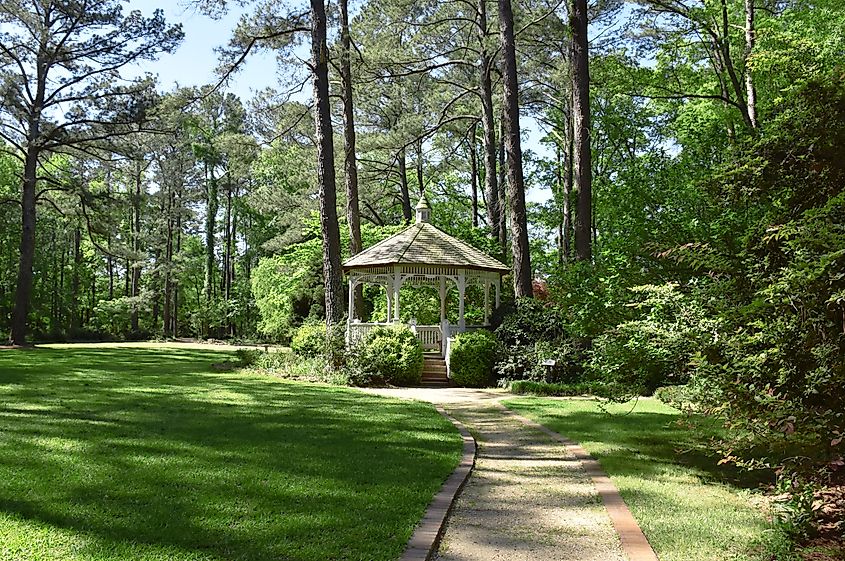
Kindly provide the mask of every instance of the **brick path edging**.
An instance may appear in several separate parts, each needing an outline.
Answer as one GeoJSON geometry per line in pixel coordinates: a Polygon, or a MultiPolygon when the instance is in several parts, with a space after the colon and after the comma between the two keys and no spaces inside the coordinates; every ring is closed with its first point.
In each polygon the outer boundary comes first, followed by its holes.
{"type": "Polygon", "coordinates": [[[535,421],[521,415],[507,408],[504,404],[497,400],[495,404],[508,414],[519,420],[526,425],[538,430],[564,445],[569,452],[575,456],[586,473],[591,479],[606,509],[614,527],[620,539],[623,551],[630,561],[659,561],[657,556],[644,534],[625,503],[615,485],[604,471],[598,461],[594,458],[579,444],[535,421]]]}
{"type": "Polygon", "coordinates": [[[429,561],[437,550],[446,526],[446,522],[454,504],[469,477],[474,466],[477,450],[476,442],[464,425],[451,416],[441,407],[435,406],[438,412],[449,420],[459,431],[462,437],[463,445],[461,462],[447,479],[426,509],[425,514],[415,530],[408,543],[400,561],[429,561]]]}

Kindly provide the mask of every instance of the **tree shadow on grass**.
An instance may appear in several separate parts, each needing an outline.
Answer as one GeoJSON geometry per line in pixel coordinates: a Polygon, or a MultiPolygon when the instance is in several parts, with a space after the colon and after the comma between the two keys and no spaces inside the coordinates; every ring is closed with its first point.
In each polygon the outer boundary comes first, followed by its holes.
{"type": "Polygon", "coordinates": [[[673,465],[682,465],[704,481],[711,481],[748,489],[771,483],[773,479],[772,473],[765,471],[748,472],[729,464],[719,464],[721,456],[712,443],[719,435],[720,428],[715,420],[697,417],[691,425],[677,412],[646,411],[636,408],[629,414],[615,414],[593,410],[583,410],[583,403],[577,412],[556,414],[540,402],[520,401],[516,409],[520,412],[539,420],[548,427],[583,444],[593,442],[601,447],[600,461],[608,471],[621,475],[641,475],[652,477],[674,473],[673,465]]]}
{"type": "Polygon", "coordinates": [[[14,360],[0,355],[0,511],[97,536],[100,541],[81,557],[101,555],[116,543],[138,545],[131,558],[141,557],[145,543],[224,559],[388,559],[398,557],[429,500],[457,463],[461,443],[453,427],[426,405],[366,396],[340,389],[288,384],[264,377],[210,372],[208,365],[221,359],[220,353],[181,350],[91,349],[21,351],[14,360]]]}

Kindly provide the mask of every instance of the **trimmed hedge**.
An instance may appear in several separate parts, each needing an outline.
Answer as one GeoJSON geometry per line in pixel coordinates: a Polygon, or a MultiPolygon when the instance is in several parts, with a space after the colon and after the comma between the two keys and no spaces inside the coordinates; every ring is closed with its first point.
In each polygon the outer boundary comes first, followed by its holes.
{"type": "Polygon", "coordinates": [[[486,387],[492,385],[493,379],[493,366],[495,362],[495,358],[497,343],[495,336],[489,331],[481,330],[458,334],[450,350],[450,368],[451,380],[455,385],[467,387],[486,387]]]}
{"type": "Polygon", "coordinates": [[[386,328],[377,328],[371,331],[363,342],[355,349],[354,370],[349,377],[353,385],[367,385],[390,384],[401,386],[420,385],[424,361],[422,345],[409,328],[402,326],[391,326],[386,328]]]}

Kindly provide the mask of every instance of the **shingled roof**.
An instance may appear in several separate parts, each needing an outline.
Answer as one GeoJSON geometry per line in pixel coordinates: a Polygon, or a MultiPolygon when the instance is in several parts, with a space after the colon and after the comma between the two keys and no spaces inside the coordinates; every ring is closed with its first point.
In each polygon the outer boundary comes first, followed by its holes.
{"type": "Polygon", "coordinates": [[[464,242],[444,232],[427,222],[418,222],[350,258],[343,263],[343,269],[347,271],[358,268],[377,267],[396,265],[426,265],[504,272],[510,270],[506,265],[464,242]]]}

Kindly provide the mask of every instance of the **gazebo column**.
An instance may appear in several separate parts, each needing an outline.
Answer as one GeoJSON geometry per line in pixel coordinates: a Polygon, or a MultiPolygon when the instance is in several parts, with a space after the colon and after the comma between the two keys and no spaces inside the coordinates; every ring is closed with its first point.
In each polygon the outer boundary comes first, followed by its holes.
{"type": "Polygon", "coordinates": [[[357,281],[350,274],[348,285],[349,289],[348,306],[348,316],[347,314],[348,322],[346,323],[350,324],[355,317],[355,299],[354,297],[355,289],[357,285],[357,281]]]}
{"type": "Polygon", "coordinates": [[[464,332],[466,327],[465,320],[465,298],[466,280],[465,273],[462,269],[459,274],[458,279],[459,303],[459,313],[458,328],[459,332],[464,332]]]}
{"type": "Polygon", "coordinates": [[[498,309],[500,306],[501,279],[501,275],[497,275],[495,282],[495,307],[498,309]]]}
{"type": "Polygon", "coordinates": [[[386,296],[387,307],[387,311],[385,321],[386,323],[390,323],[392,317],[393,303],[393,299],[392,282],[384,284],[386,296]]]}
{"type": "Polygon", "coordinates": [[[350,273],[348,282],[349,294],[347,321],[345,341],[348,345],[351,340],[351,326],[353,317],[354,309],[354,288],[353,277],[350,273]]]}
{"type": "Polygon", "coordinates": [[[490,284],[489,280],[485,279],[484,284],[484,325],[489,325],[490,312],[489,307],[489,292],[490,284]]]}
{"type": "Polygon", "coordinates": [[[440,308],[440,319],[441,325],[446,318],[446,278],[441,276],[439,280],[439,286],[440,308]]]}
{"type": "Polygon", "coordinates": [[[393,319],[394,323],[399,323],[400,319],[400,297],[401,281],[400,270],[397,266],[394,270],[393,291],[394,300],[393,313],[393,319]]]}

